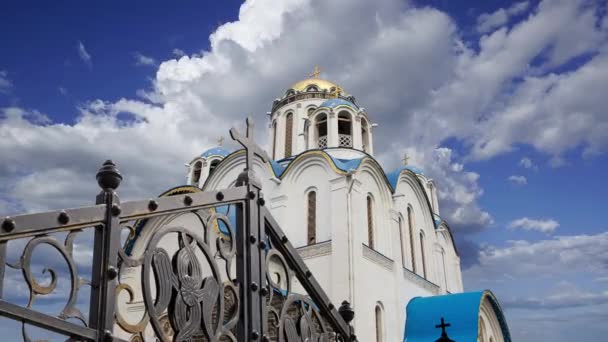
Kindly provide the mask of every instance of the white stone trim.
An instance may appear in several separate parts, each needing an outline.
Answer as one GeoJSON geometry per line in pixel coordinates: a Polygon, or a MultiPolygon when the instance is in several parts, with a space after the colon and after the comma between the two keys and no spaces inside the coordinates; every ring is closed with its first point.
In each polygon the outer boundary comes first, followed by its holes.
{"type": "Polygon", "coordinates": [[[311,245],[300,247],[296,249],[300,255],[303,259],[307,259],[314,258],[319,256],[330,255],[332,251],[332,240],[322,242],[311,245]]]}
{"type": "Polygon", "coordinates": [[[377,251],[371,248],[364,244],[362,244],[362,251],[363,257],[370,261],[383,267],[390,271],[392,271],[394,267],[394,261],[377,251]]]}

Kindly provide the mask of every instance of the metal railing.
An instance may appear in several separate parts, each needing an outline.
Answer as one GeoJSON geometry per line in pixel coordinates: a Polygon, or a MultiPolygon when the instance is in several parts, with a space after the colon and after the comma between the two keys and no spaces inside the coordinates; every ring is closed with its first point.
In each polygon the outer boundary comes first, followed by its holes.
{"type": "Polygon", "coordinates": [[[248,135],[243,137],[231,129],[231,137],[243,145],[247,153],[246,167],[237,180],[237,187],[218,191],[201,192],[195,186],[168,197],[121,203],[116,192],[123,178],[114,164],[108,160],[96,175],[101,189],[95,206],[7,217],[2,222],[0,232],[0,316],[19,322],[23,341],[30,341],[30,325],[80,341],[186,341],[191,340],[226,341],[356,341],[350,323],[354,314],[347,301],[337,310],[268,210],[252,168],[254,155],[266,160],[265,153],[254,143],[251,135],[253,128],[248,119],[248,135]],[[8,268],[20,271],[27,289],[27,304],[21,305],[9,296],[2,296],[8,268]],[[93,254],[90,263],[90,280],[80,266],[84,262],[75,255],[75,239],[86,232],[92,235],[93,254]],[[35,299],[63,296],[64,304],[57,314],[51,314],[33,307],[35,299]],[[68,272],[62,273],[51,258],[35,261],[33,256],[42,246],[48,246],[58,253],[68,272]],[[43,268],[51,282],[39,282],[31,270],[43,268]],[[295,293],[290,280],[294,275],[306,293],[295,293]],[[63,292],[57,285],[58,280],[68,280],[68,290],[63,292]],[[131,233],[127,242],[121,244],[121,233],[126,230],[131,233]],[[9,249],[20,257],[14,262],[8,262],[9,249]],[[142,309],[135,315],[124,309],[137,305],[142,309]],[[90,287],[88,298],[80,298],[84,286],[90,287]],[[273,278],[274,272],[282,273],[281,282],[273,278]],[[88,302],[88,310],[81,310],[82,302],[88,302]]]}

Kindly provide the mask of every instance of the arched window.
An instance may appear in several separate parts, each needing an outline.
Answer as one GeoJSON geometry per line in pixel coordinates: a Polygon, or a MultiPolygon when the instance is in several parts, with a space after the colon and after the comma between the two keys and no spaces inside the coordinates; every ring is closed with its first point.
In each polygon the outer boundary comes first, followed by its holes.
{"type": "Polygon", "coordinates": [[[363,146],[362,147],[363,151],[370,153],[369,152],[369,128],[366,120],[362,119],[364,120],[361,120],[361,126],[362,142],[363,146]]]}
{"type": "Polygon", "coordinates": [[[415,274],[416,272],[415,249],[414,236],[413,231],[414,233],[413,224],[414,221],[412,209],[409,205],[407,209],[408,222],[408,226],[410,241],[410,254],[412,265],[412,270],[415,274]]]}
{"type": "Polygon", "coordinates": [[[292,155],[292,147],[293,125],[293,114],[289,112],[286,116],[285,123],[286,128],[285,133],[285,149],[284,158],[288,157],[292,155]]]}
{"type": "Polygon", "coordinates": [[[375,312],[375,321],[376,341],[378,342],[382,342],[384,341],[383,330],[383,314],[382,309],[380,305],[376,305],[375,312]]]}
{"type": "Polygon", "coordinates": [[[276,159],[276,147],[277,129],[277,123],[275,119],[272,124],[272,132],[273,136],[272,145],[272,153],[273,159],[276,159]]]}
{"type": "Polygon", "coordinates": [[[405,269],[406,265],[405,251],[404,240],[403,221],[401,217],[400,216],[398,220],[399,230],[400,245],[402,264],[405,269]]]}
{"type": "Polygon", "coordinates": [[[220,162],[220,160],[216,159],[212,161],[211,160],[209,171],[209,176],[211,176],[220,162]]]}
{"type": "Polygon", "coordinates": [[[203,162],[199,161],[195,163],[192,175],[192,185],[198,186],[198,184],[200,180],[201,175],[202,163],[203,162]]]}
{"type": "Polygon", "coordinates": [[[316,243],[316,191],[309,191],[307,197],[307,245],[311,245],[316,243]]]}
{"type": "Polygon", "coordinates": [[[326,148],[328,139],[327,132],[327,114],[318,114],[315,119],[315,136],[317,143],[317,148],[326,148]]]}
{"type": "Polygon", "coordinates": [[[339,113],[338,118],[338,127],[339,147],[352,147],[352,124],[351,115],[347,112],[344,111],[339,113]]]}
{"type": "Polygon", "coordinates": [[[426,278],[427,276],[426,266],[425,259],[425,243],[424,239],[425,237],[423,232],[421,230],[420,232],[420,245],[422,261],[422,265],[423,277],[426,278]]]}
{"type": "Polygon", "coordinates": [[[292,96],[295,95],[295,91],[293,89],[289,89],[286,93],[286,97],[292,96]]]}
{"type": "Polygon", "coordinates": [[[316,86],[312,85],[306,88],[306,92],[314,92],[318,91],[318,88],[316,86]]]}
{"type": "Polygon", "coordinates": [[[372,197],[368,193],[367,200],[367,217],[368,239],[368,246],[373,249],[374,249],[374,231],[373,219],[374,221],[373,212],[373,201],[372,197]]]}

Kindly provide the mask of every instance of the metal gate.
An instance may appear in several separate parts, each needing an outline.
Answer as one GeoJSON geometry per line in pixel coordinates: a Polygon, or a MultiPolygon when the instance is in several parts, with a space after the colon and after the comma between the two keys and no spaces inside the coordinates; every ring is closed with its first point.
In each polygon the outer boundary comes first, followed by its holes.
{"type": "Polygon", "coordinates": [[[236,187],[219,191],[189,193],[146,200],[121,203],[116,192],[123,178],[113,162],[107,160],[96,175],[101,190],[94,206],[3,218],[0,231],[0,321],[9,319],[18,323],[23,341],[31,341],[31,330],[54,335],[56,339],[75,341],[356,341],[350,324],[354,314],[346,301],[338,309],[329,299],[266,207],[260,183],[255,177],[252,167],[254,158],[267,159],[266,153],[253,142],[253,126],[248,118],[246,136],[241,136],[234,128],[230,132],[232,138],[241,144],[247,152],[246,167],[238,178],[236,187]],[[82,256],[74,254],[76,242],[82,234],[90,234],[93,248],[90,266],[82,268],[82,256]],[[62,297],[59,312],[50,313],[35,307],[36,299],[62,297]],[[8,286],[14,287],[17,281],[25,285],[25,303],[18,303],[6,294],[8,286]],[[144,230],[148,234],[140,243],[138,253],[134,252],[132,242],[144,230]],[[179,225],[180,220],[183,215],[195,218],[196,225],[179,225]],[[159,229],[148,231],[140,228],[153,221],[159,229]],[[44,273],[44,281],[33,275],[35,270],[44,273]],[[42,263],[32,260],[44,250],[42,263]],[[58,260],[51,260],[48,250],[52,251],[58,260]],[[68,271],[58,271],[57,261],[68,271]],[[219,209],[231,208],[230,214],[219,209]],[[125,243],[124,231],[130,233],[125,243]]]}

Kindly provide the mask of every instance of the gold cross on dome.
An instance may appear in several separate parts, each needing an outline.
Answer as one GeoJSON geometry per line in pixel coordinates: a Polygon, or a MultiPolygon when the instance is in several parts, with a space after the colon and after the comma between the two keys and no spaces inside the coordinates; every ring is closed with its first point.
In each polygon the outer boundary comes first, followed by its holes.
{"type": "Polygon", "coordinates": [[[408,153],[405,153],[402,160],[404,165],[408,165],[408,162],[410,158],[407,154],[408,153]]]}
{"type": "Polygon", "coordinates": [[[314,68],[313,72],[308,76],[312,78],[318,79],[320,75],[320,69],[318,65],[315,65],[314,68]]]}
{"type": "Polygon", "coordinates": [[[217,141],[217,143],[218,147],[222,147],[223,146],[224,138],[223,136],[220,136],[217,141]]]}

